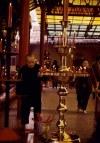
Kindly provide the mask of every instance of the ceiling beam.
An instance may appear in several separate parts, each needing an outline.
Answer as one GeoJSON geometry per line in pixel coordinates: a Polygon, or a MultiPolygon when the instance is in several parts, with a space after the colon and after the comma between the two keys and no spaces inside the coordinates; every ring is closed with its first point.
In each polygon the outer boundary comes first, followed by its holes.
{"type": "MultiPolygon", "coordinates": [[[[69,3],[68,11],[68,15],[71,16],[92,16],[90,17],[94,16],[94,11],[96,11],[96,17],[99,17],[100,15],[100,6],[96,5],[98,6],[83,5],[70,5],[69,3]]],[[[50,11],[49,10],[49,14],[47,11],[47,15],[63,15],[63,6],[58,6],[54,8],[50,11]]]]}

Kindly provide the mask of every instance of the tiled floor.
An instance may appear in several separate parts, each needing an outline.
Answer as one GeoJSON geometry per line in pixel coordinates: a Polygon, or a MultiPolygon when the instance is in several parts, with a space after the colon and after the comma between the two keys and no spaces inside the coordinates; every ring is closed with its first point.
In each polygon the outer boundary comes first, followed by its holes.
{"type": "MultiPolygon", "coordinates": [[[[93,134],[95,125],[94,114],[95,101],[92,96],[90,97],[87,109],[87,114],[79,113],[77,111],[77,105],[76,98],[75,89],[68,89],[69,93],[66,97],[66,104],[68,108],[68,111],[65,112],[65,117],[67,124],[66,128],[66,132],[71,133],[75,133],[79,135],[81,140],[81,143],[86,143],[87,141],[92,135],[93,134]]],[[[51,124],[51,130],[53,131],[57,129],[56,124],[56,123],[58,120],[58,113],[56,109],[57,109],[58,104],[59,100],[59,96],[57,95],[57,91],[56,89],[48,88],[43,88],[42,95],[42,116],[46,116],[50,115],[53,116],[53,120],[51,124]]],[[[10,119],[9,127],[14,128],[18,128],[19,126],[18,121],[16,115],[17,117],[16,110],[16,101],[13,101],[10,108],[10,110],[11,108],[9,116],[10,115],[9,119],[10,119]]],[[[3,127],[4,125],[3,120],[4,122],[4,119],[3,112],[0,112],[1,116],[0,121],[0,127],[3,127]]]]}

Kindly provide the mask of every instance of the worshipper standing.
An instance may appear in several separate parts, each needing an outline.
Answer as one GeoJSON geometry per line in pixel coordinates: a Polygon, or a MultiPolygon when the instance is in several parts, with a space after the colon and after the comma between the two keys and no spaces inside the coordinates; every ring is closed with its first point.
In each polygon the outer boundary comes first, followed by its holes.
{"type": "MultiPolygon", "coordinates": [[[[58,72],[59,68],[59,66],[57,60],[53,60],[53,62],[51,66],[52,71],[54,72],[58,72]]],[[[52,85],[53,89],[55,86],[57,89],[58,83],[58,77],[57,76],[53,76],[52,79],[52,85]]]]}
{"type": "Polygon", "coordinates": [[[29,118],[30,108],[33,107],[34,107],[34,115],[36,119],[37,117],[41,112],[41,89],[42,89],[40,76],[39,75],[40,65],[36,63],[36,60],[33,54],[30,54],[26,56],[26,64],[22,66],[19,70],[18,78],[22,79],[21,80],[21,81],[17,89],[18,94],[20,94],[21,98],[21,115],[20,113],[21,117],[21,121],[22,125],[24,125],[28,123],[29,122],[29,118]]]}
{"type": "MultiPolygon", "coordinates": [[[[97,56],[95,61],[93,65],[92,66],[94,72],[97,82],[97,89],[99,89],[100,91],[100,56],[97,56]]],[[[93,94],[93,98],[95,98],[95,91],[93,94]]],[[[100,93],[97,94],[100,96],[100,93]]]]}
{"type": "Polygon", "coordinates": [[[76,82],[75,80],[77,99],[77,107],[79,112],[87,113],[86,109],[87,109],[88,102],[90,95],[92,92],[92,87],[94,86],[95,89],[96,87],[96,79],[93,71],[91,67],[89,66],[89,62],[87,60],[83,60],[81,67],[81,71],[84,72],[88,73],[90,75],[88,76],[82,76],[76,77],[76,82]]]}

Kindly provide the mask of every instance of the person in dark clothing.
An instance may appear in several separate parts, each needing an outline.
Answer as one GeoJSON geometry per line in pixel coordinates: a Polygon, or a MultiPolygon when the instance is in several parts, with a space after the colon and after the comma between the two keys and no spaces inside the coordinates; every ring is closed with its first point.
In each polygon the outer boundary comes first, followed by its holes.
{"type": "MultiPolygon", "coordinates": [[[[97,82],[97,89],[99,89],[100,91],[100,56],[98,56],[97,55],[96,60],[92,66],[94,72],[97,82]]],[[[95,98],[95,91],[93,94],[93,98],[95,98]]],[[[100,93],[97,94],[100,96],[100,93]]]]}
{"type": "MultiPolygon", "coordinates": [[[[57,60],[54,60],[52,64],[51,68],[53,72],[58,72],[59,67],[58,64],[57,60]]],[[[57,76],[53,76],[52,79],[52,85],[53,89],[55,86],[57,89],[58,83],[58,77],[57,76]]]]}
{"type": "Polygon", "coordinates": [[[35,59],[33,55],[27,55],[26,60],[26,64],[21,67],[19,71],[18,77],[21,79],[21,83],[19,88],[21,96],[21,120],[22,124],[26,125],[29,121],[29,119],[30,107],[34,107],[34,111],[35,115],[36,117],[36,115],[41,113],[41,88],[42,90],[41,81],[39,74],[40,65],[35,63],[35,59]]]}
{"type": "Polygon", "coordinates": [[[95,89],[96,87],[96,81],[95,76],[93,72],[92,68],[89,67],[89,64],[87,60],[84,60],[82,64],[82,67],[81,67],[83,71],[84,72],[88,74],[88,76],[80,76],[76,78],[76,90],[77,98],[78,106],[77,104],[78,108],[78,111],[85,113],[86,113],[86,109],[88,104],[88,102],[90,95],[92,92],[92,87],[94,86],[95,89]]]}
{"type": "Polygon", "coordinates": [[[54,60],[51,67],[52,71],[58,72],[59,67],[58,64],[57,60],[54,60]]]}
{"type": "Polygon", "coordinates": [[[100,81],[100,56],[97,56],[96,59],[95,63],[92,65],[96,78],[99,83],[100,81]]]}

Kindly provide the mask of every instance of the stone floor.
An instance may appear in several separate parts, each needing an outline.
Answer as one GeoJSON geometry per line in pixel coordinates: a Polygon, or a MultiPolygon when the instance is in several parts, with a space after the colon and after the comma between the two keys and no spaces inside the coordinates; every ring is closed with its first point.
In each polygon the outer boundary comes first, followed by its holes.
{"type": "MultiPolygon", "coordinates": [[[[90,97],[87,109],[87,114],[79,113],[77,111],[77,105],[76,98],[75,89],[68,89],[69,92],[67,96],[66,97],[66,104],[68,108],[68,111],[65,112],[65,117],[67,124],[66,128],[66,132],[70,133],[74,133],[79,135],[81,140],[81,143],[87,143],[87,141],[92,135],[94,131],[95,124],[94,111],[95,105],[95,101],[92,96],[92,94],[90,97]]],[[[49,116],[49,115],[53,117],[53,122],[52,120],[51,125],[50,127],[52,131],[55,131],[57,129],[56,125],[56,121],[57,123],[59,117],[58,116],[57,108],[59,101],[59,96],[57,94],[57,89],[49,88],[43,88],[42,95],[42,116],[45,117],[49,116]]],[[[19,128],[19,124],[18,124],[16,108],[17,108],[16,100],[15,100],[11,103],[10,107],[9,120],[9,127],[14,128],[14,129],[19,128]]],[[[0,113],[0,127],[2,128],[4,125],[4,115],[2,111],[0,113]]]]}
{"type": "MultiPolygon", "coordinates": [[[[81,142],[85,143],[87,139],[91,136],[94,130],[95,122],[94,117],[94,113],[95,101],[92,96],[92,94],[90,97],[87,109],[87,114],[79,113],[77,111],[77,102],[76,98],[75,89],[68,89],[69,93],[66,97],[66,104],[68,108],[68,110],[65,114],[65,118],[67,123],[66,132],[71,132],[75,133],[79,135],[81,139],[81,142]]],[[[46,113],[53,114],[54,118],[54,122],[53,120],[52,125],[55,129],[56,125],[56,121],[58,120],[58,114],[56,110],[59,100],[59,96],[57,94],[57,90],[55,89],[50,88],[48,89],[45,88],[43,91],[42,100],[43,113],[46,113]]]]}

